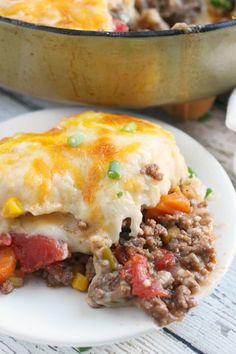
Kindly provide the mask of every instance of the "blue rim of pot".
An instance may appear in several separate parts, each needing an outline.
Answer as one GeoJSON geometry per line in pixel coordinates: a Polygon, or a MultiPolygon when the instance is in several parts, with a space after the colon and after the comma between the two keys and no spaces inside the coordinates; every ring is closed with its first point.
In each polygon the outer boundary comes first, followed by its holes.
{"type": "Polygon", "coordinates": [[[191,26],[187,32],[185,31],[173,29],[157,31],[149,31],[127,32],[114,32],[92,31],[88,31],[72,29],[67,29],[47,26],[30,23],[19,20],[14,19],[0,16],[0,23],[6,23],[8,24],[40,31],[55,33],[66,35],[75,36],[107,37],[116,38],[132,38],[161,37],[165,37],[179,35],[193,34],[200,33],[209,32],[225,28],[232,27],[236,26],[236,19],[214,23],[201,25],[197,25],[191,26]]]}

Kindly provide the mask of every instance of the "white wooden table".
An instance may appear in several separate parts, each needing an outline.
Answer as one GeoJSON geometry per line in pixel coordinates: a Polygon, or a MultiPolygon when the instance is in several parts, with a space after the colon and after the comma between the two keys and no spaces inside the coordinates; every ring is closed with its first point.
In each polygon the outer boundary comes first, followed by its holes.
{"type": "MultiPolygon", "coordinates": [[[[91,349],[85,353],[100,354],[139,354],[137,353],[150,354],[154,353],[163,354],[200,354],[204,353],[209,354],[236,354],[236,258],[230,269],[223,279],[221,283],[209,297],[198,307],[192,311],[182,323],[173,324],[166,329],[151,332],[147,335],[118,344],[91,349]]],[[[222,164],[229,174],[236,187],[236,176],[233,176],[232,167],[233,152],[236,145],[236,135],[225,128],[224,121],[225,109],[223,103],[218,103],[213,109],[208,120],[204,122],[199,122],[177,123],[178,126],[201,142],[222,164]]],[[[17,95],[8,92],[0,89],[0,120],[4,120],[16,115],[30,111],[59,105],[56,104],[17,95]]],[[[40,354],[44,353],[53,354],[75,354],[81,351],[77,348],[61,348],[44,345],[32,344],[17,340],[11,337],[0,335],[0,353],[11,354],[40,354]]],[[[164,114],[152,109],[144,112],[162,119],[166,118],[164,114]]]]}

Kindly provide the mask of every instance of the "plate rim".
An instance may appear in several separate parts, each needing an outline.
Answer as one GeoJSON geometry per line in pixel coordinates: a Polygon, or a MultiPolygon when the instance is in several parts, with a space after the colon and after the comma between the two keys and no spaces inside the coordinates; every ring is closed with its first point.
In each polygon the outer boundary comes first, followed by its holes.
{"type": "MultiPolygon", "coordinates": [[[[20,119],[32,119],[32,116],[47,113],[57,114],[61,113],[63,119],[63,116],[69,116],[75,112],[79,113],[83,111],[102,111],[120,114],[128,114],[128,115],[151,121],[171,131],[175,135],[176,131],[193,143],[211,158],[224,175],[225,181],[227,180],[228,186],[234,192],[231,197],[231,198],[236,206],[236,192],[231,180],[224,168],[216,158],[201,144],[191,136],[180,129],[170,124],[148,115],[126,110],[92,106],[71,106],[67,107],[63,106],[62,107],[58,107],[46,109],[42,109],[25,113],[0,121],[0,126],[17,121],[20,119]]],[[[4,330],[4,326],[0,325],[0,333],[33,343],[48,344],[52,345],[69,347],[70,346],[98,346],[106,344],[111,344],[117,342],[126,340],[130,338],[145,334],[152,330],[162,328],[155,324],[155,323],[151,318],[147,329],[138,329],[135,335],[121,335],[117,337],[106,340],[97,341],[90,343],[79,341],[69,342],[61,338],[55,342],[55,340],[49,341],[44,339],[39,335],[38,337],[26,334],[24,335],[19,332],[14,331],[4,330]]],[[[218,275],[216,281],[212,281],[208,285],[203,287],[206,291],[202,294],[201,293],[197,295],[199,302],[204,298],[212,293],[213,289],[217,286],[229,268],[236,251],[236,241],[231,253],[227,257],[226,265],[222,271],[218,275]]]]}

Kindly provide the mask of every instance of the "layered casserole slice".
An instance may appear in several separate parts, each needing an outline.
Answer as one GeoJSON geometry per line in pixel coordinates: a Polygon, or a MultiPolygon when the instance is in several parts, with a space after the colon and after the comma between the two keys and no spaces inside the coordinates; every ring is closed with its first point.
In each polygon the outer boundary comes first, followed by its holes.
{"type": "Polygon", "coordinates": [[[87,300],[92,307],[134,304],[143,309],[162,325],[181,318],[187,310],[195,305],[194,295],[214,268],[215,257],[212,219],[207,208],[205,189],[193,173],[189,171],[172,135],[156,124],[130,116],[88,111],[63,120],[56,128],[41,134],[20,134],[1,140],[0,145],[0,279],[2,293],[8,293],[15,287],[22,286],[25,276],[30,273],[44,278],[49,286],[71,286],[80,291],[88,291],[87,300]]]}

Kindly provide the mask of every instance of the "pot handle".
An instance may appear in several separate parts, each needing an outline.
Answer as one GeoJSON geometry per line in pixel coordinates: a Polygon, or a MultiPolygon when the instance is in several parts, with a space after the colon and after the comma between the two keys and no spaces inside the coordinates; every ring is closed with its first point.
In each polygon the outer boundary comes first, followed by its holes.
{"type": "MultiPolygon", "coordinates": [[[[226,124],[227,128],[232,129],[230,130],[236,131],[236,89],[234,89],[230,96],[228,103],[226,115],[226,124]]],[[[233,170],[236,175],[236,149],[235,152],[234,157],[234,161],[233,170]]]]}

